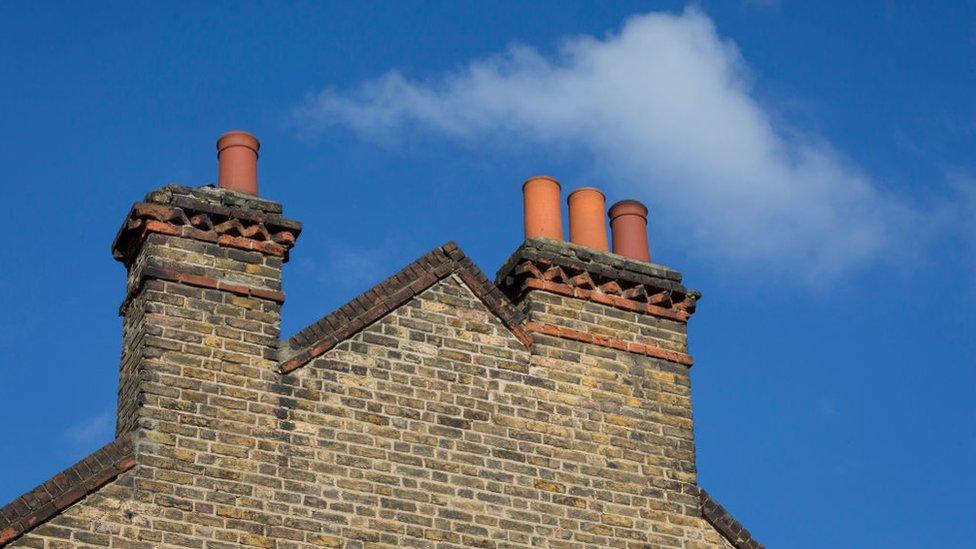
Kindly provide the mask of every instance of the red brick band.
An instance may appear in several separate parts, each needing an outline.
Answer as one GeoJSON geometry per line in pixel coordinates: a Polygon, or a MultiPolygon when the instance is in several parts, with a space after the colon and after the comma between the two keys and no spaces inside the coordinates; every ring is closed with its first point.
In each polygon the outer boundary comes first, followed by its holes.
{"type": "Polygon", "coordinates": [[[678,363],[690,367],[694,362],[690,355],[661,348],[655,345],[635,342],[629,342],[624,340],[539,322],[527,322],[522,325],[526,330],[546,335],[588,343],[624,351],[647,355],[651,357],[678,363]]]}
{"type": "Polygon", "coordinates": [[[252,297],[269,300],[279,303],[285,303],[285,293],[264,288],[257,288],[241,285],[228,283],[211,277],[186,273],[171,269],[148,266],[142,269],[138,282],[128,294],[120,307],[120,315],[123,315],[129,304],[142,289],[144,282],[148,279],[154,279],[185,284],[196,287],[226,291],[233,294],[245,297],[252,297]]]}

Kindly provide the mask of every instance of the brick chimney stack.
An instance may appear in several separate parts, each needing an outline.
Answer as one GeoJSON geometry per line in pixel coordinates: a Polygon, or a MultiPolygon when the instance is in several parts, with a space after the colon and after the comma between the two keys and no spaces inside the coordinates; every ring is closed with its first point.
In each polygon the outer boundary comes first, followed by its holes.
{"type": "Polygon", "coordinates": [[[610,485],[648,499],[649,506],[673,524],[689,524],[701,517],[696,477],[689,370],[693,362],[687,347],[687,325],[700,294],[684,287],[680,273],[649,261],[646,232],[646,207],[635,201],[618,202],[611,210],[615,253],[608,253],[604,196],[598,189],[582,188],[569,195],[571,243],[528,237],[499,270],[495,281],[524,317],[524,326],[532,335],[533,375],[553,381],[559,388],[551,409],[558,410],[561,403],[574,403],[574,414],[593,433],[590,446],[581,443],[573,449],[600,453],[616,464],[626,461],[634,476],[613,474],[610,485]]]}
{"type": "MultiPolygon", "coordinates": [[[[136,430],[172,433],[187,429],[185,425],[217,420],[250,408],[253,395],[246,387],[275,369],[280,327],[280,310],[285,297],[281,290],[282,267],[302,227],[298,222],[283,218],[281,204],[256,196],[257,139],[244,132],[230,132],[218,141],[220,160],[220,188],[167,185],[149,193],[144,200],[133,205],[112,246],[114,257],[128,268],[126,296],[120,308],[124,336],[118,400],[117,435],[136,430]]],[[[157,434],[151,440],[170,440],[157,434]]]]}

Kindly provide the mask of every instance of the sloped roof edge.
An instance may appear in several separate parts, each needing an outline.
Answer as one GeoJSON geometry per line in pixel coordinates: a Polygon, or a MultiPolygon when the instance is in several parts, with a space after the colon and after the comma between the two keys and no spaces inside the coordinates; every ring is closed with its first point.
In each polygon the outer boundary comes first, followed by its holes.
{"type": "Polygon", "coordinates": [[[279,352],[279,368],[282,373],[288,373],[306,364],[383,317],[439,281],[455,273],[469,288],[527,348],[531,343],[531,338],[521,325],[520,315],[511,302],[464,253],[454,242],[449,242],[432,250],[403,269],[302,330],[283,343],[279,352]]]}
{"type": "Polygon", "coordinates": [[[117,439],[104,446],[30,491],[15,499],[0,509],[0,547],[4,546],[63,511],[130,469],[135,465],[132,444],[128,435],[117,439]]]}
{"type": "Polygon", "coordinates": [[[763,545],[753,538],[750,532],[740,523],[720,504],[703,489],[699,487],[699,502],[703,518],[708,522],[737,549],[764,549],[763,545]]]}

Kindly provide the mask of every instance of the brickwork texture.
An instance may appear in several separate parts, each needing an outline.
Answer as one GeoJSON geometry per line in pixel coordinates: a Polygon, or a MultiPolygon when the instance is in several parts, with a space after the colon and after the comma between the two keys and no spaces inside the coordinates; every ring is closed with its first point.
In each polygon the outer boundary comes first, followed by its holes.
{"type": "Polygon", "coordinates": [[[697,486],[686,326],[697,295],[680,286],[680,275],[657,266],[622,266],[619,259],[549,241],[521,247],[495,286],[453,244],[445,245],[290,340],[280,340],[281,272],[301,225],[281,217],[280,205],[228,191],[170,186],[146,197],[152,208],[134,209],[115,242],[116,257],[128,267],[115,442],[0,510],[0,546],[48,548],[87,547],[305,548],[596,547],[760,547],[745,529],[697,486]]]}

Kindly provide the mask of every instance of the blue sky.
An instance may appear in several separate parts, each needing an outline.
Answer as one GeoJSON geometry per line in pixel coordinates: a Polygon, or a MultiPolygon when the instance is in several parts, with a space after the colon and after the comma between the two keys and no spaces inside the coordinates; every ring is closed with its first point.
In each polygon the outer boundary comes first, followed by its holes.
{"type": "Polygon", "coordinates": [[[453,238],[490,274],[521,241],[520,182],[531,174],[554,174],[567,188],[603,186],[612,200],[634,196],[650,204],[653,258],[683,272],[687,283],[705,293],[690,329],[700,482],[770,547],[965,547],[974,537],[976,429],[973,320],[976,309],[976,7],[971,3],[783,2],[644,3],[474,2],[341,4],[299,3],[123,4],[104,6],[7,4],[0,9],[0,152],[7,233],[0,287],[0,454],[0,501],[8,501],[112,438],[124,273],[108,246],[130,204],[163,183],[203,184],[215,178],[214,138],[227,129],[245,128],[262,138],[260,189],[306,227],[286,269],[284,333],[288,336],[436,245],[453,238]]]}

